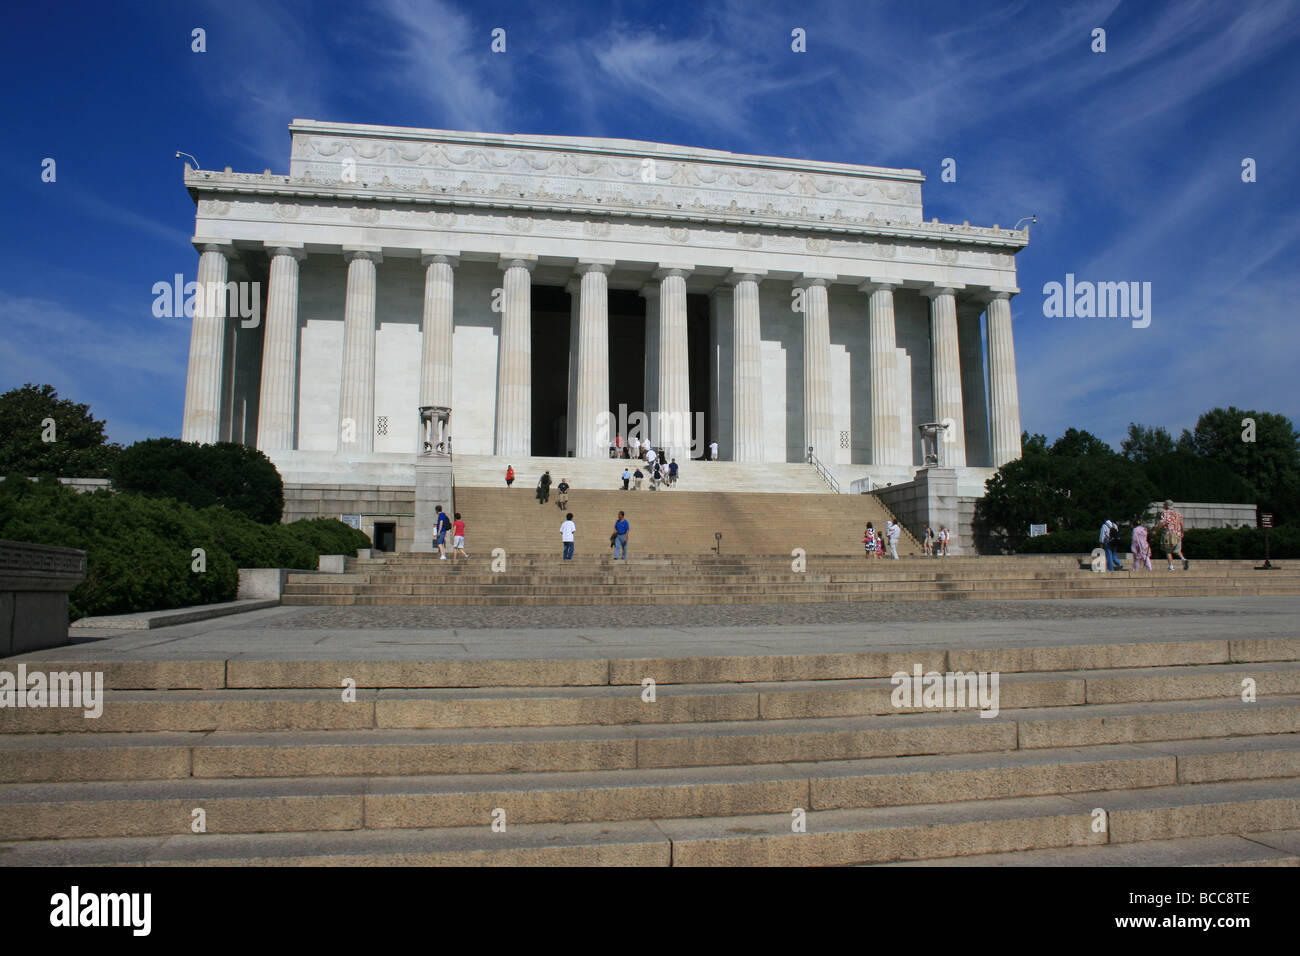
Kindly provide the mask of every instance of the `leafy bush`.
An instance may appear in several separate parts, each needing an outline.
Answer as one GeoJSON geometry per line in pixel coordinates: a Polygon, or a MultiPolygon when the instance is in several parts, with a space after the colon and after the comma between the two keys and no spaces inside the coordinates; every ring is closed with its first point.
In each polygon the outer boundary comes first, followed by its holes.
{"type": "MultiPolygon", "coordinates": [[[[1224,529],[1189,529],[1184,536],[1184,554],[1190,559],[1238,559],[1263,560],[1265,553],[1264,530],[1253,528],[1224,529]]],[[[1083,529],[1064,530],[1028,539],[1017,551],[1023,554],[1089,554],[1098,546],[1099,527],[1096,532],[1083,529]]],[[[1271,558],[1300,558],[1300,528],[1287,526],[1272,529],[1269,543],[1271,558]]],[[[1164,558],[1157,541],[1152,540],[1152,564],[1164,558]]],[[[1128,550],[1131,528],[1121,528],[1122,551],[1128,550]]]]}
{"type": "Polygon", "coordinates": [[[126,448],[118,456],[111,473],[115,490],[158,498],[171,498],[199,509],[219,505],[242,513],[257,522],[272,523],[280,521],[284,504],[283,481],[271,460],[259,450],[236,443],[201,444],[170,438],[158,438],[138,442],[126,448]]]}
{"type": "Polygon", "coordinates": [[[0,538],[81,549],[87,552],[87,578],[69,595],[72,620],[83,616],[137,612],[235,600],[239,567],[315,568],[321,553],[349,553],[371,545],[366,535],[332,519],[318,519],[298,525],[260,524],[242,514],[217,505],[199,509],[173,500],[107,492],[78,493],[51,481],[7,480],[0,484],[0,538]],[[192,570],[194,548],[203,548],[206,567],[202,574],[192,570]]]}
{"type": "Polygon", "coordinates": [[[1044,523],[1055,529],[1084,531],[1094,542],[1103,521],[1110,517],[1123,526],[1142,519],[1157,493],[1140,466],[1111,453],[1093,453],[1075,455],[1036,453],[1003,465],[986,483],[986,496],[977,502],[974,529],[977,537],[1000,547],[1019,551],[1028,539],[1029,524],[1044,523]]]}

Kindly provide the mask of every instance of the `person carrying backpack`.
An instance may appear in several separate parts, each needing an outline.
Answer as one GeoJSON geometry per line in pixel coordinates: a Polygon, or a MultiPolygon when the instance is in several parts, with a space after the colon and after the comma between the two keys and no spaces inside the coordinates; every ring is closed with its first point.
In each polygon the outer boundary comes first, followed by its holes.
{"type": "Polygon", "coordinates": [[[447,560],[446,547],[446,536],[451,527],[451,523],[442,506],[438,504],[435,508],[434,542],[437,547],[442,560],[447,560]]]}

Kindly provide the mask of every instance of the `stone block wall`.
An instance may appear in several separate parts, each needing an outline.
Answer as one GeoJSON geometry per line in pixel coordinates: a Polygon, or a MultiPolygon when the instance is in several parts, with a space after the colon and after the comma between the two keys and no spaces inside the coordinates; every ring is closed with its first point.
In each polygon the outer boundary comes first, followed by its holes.
{"type": "MultiPolygon", "coordinates": [[[[415,487],[385,487],[320,484],[285,484],[285,505],[282,520],[286,522],[323,517],[338,519],[345,514],[361,515],[361,531],[374,538],[374,523],[389,521],[396,523],[396,550],[411,551],[415,534],[415,487]]],[[[428,536],[429,528],[421,532],[428,536]]]]}

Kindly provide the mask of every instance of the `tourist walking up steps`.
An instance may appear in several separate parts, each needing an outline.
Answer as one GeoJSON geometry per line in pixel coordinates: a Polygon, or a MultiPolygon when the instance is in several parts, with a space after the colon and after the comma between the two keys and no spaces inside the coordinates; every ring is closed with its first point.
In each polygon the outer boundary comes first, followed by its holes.
{"type": "Polygon", "coordinates": [[[950,535],[945,526],[941,526],[938,537],[939,545],[939,556],[949,556],[949,541],[950,535]]]}
{"type": "Polygon", "coordinates": [[[632,476],[630,472],[626,466],[622,473],[621,477],[623,484],[622,490],[629,490],[629,483],[632,476]]]}
{"type": "Polygon", "coordinates": [[[454,550],[452,556],[454,561],[457,552],[463,557],[467,559],[470,557],[465,550],[465,523],[460,513],[455,513],[455,520],[453,526],[453,546],[454,550]]]}
{"type": "Polygon", "coordinates": [[[934,556],[934,533],[932,528],[926,524],[924,535],[923,546],[923,554],[926,556],[934,556]]]}
{"type": "Polygon", "coordinates": [[[435,510],[434,541],[442,561],[447,559],[446,548],[446,535],[452,524],[440,505],[436,505],[435,510]]]}
{"type": "Polygon", "coordinates": [[[679,467],[674,458],[670,461],[668,472],[668,486],[671,488],[675,488],[677,482],[679,471],[679,467]]]}
{"type": "Polygon", "coordinates": [[[515,478],[515,473],[512,465],[508,465],[505,476],[505,481],[508,488],[511,487],[515,478]]]}
{"type": "Polygon", "coordinates": [[[557,488],[558,493],[557,506],[561,511],[567,508],[568,498],[568,494],[570,487],[567,482],[567,478],[563,478],[557,488]]]}
{"type": "Polygon", "coordinates": [[[614,540],[615,560],[626,560],[628,549],[628,538],[630,527],[623,511],[619,511],[614,528],[614,540]]]}
{"type": "Polygon", "coordinates": [[[1136,571],[1144,569],[1148,571],[1152,570],[1151,559],[1151,550],[1146,528],[1143,524],[1139,523],[1134,526],[1132,533],[1130,549],[1133,554],[1134,565],[1132,570],[1136,571]]]}
{"type": "Polygon", "coordinates": [[[544,504],[548,502],[551,482],[551,477],[547,469],[539,480],[537,488],[537,496],[539,503],[544,504]]]}
{"type": "Polygon", "coordinates": [[[895,521],[891,519],[888,523],[886,531],[890,553],[893,560],[898,560],[899,558],[897,551],[897,542],[901,532],[901,526],[895,521]]]}
{"type": "Polygon", "coordinates": [[[1161,550],[1166,553],[1169,571],[1174,571],[1173,556],[1177,555],[1182,562],[1183,570],[1189,570],[1189,562],[1183,553],[1182,542],[1184,531],[1184,517],[1174,509],[1171,500],[1166,500],[1163,504],[1163,510],[1155,529],[1161,550]]]}
{"type": "Polygon", "coordinates": [[[1119,527],[1113,520],[1107,518],[1099,531],[1099,541],[1106,556],[1107,562],[1107,571],[1116,571],[1123,570],[1122,561],[1116,556],[1115,549],[1119,536],[1119,527]]]}
{"type": "Polygon", "coordinates": [[[576,526],[574,522],[572,513],[567,513],[565,521],[562,524],[560,530],[562,539],[563,551],[563,560],[567,561],[572,559],[574,552],[575,542],[576,526]]]}

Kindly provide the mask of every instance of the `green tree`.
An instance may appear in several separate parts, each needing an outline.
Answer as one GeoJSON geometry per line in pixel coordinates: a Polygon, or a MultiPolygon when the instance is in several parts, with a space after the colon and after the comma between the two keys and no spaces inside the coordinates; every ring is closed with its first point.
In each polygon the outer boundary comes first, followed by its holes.
{"type": "Polygon", "coordinates": [[[177,500],[199,508],[220,505],[242,513],[258,522],[273,523],[280,521],[284,505],[283,481],[273,463],[259,450],[235,443],[200,444],[171,438],[157,438],[136,443],[121,451],[112,474],[114,487],[119,491],[177,500]]]}
{"type": "Polygon", "coordinates": [[[1161,456],[1171,454],[1175,451],[1175,443],[1169,432],[1161,426],[1150,427],[1131,422],[1128,427],[1127,436],[1121,444],[1121,454],[1132,461],[1144,463],[1161,456]]]}
{"type": "Polygon", "coordinates": [[[1115,452],[1109,445],[1089,432],[1073,428],[1069,428],[1050,448],[1050,454],[1057,456],[1114,456],[1115,452]]]}
{"type": "Polygon", "coordinates": [[[1048,453],[1048,449],[1046,436],[1042,434],[1037,434],[1031,435],[1027,432],[1022,432],[1022,456],[1026,457],[1031,455],[1048,453]]]}
{"type": "Polygon", "coordinates": [[[0,474],[16,474],[28,477],[43,476],[100,478],[108,476],[120,446],[108,443],[104,431],[104,422],[93,418],[87,405],[60,398],[53,386],[28,384],[0,395],[0,474]]]}
{"type": "Polygon", "coordinates": [[[1230,407],[1213,409],[1200,416],[1192,434],[1192,446],[1197,455],[1223,464],[1248,482],[1255,490],[1261,505],[1270,505],[1285,499],[1300,479],[1300,437],[1289,418],[1279,414],[1230,407]]]}

